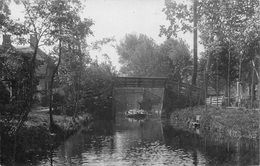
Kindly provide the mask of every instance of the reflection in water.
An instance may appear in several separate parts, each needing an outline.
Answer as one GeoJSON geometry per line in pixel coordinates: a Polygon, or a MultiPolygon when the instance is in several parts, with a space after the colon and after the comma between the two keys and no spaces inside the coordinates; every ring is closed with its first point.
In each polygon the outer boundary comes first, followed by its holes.
{"type": "MultiPolygon", "coordinates": [[[[94,123],[92,127],[92,131],[83,131],[72,136],[57,149],[54,152],[52,159],[52,165],[120,165],[192,165],[259,165],[259,143],[254,143],[247,141],[234,142],[227,140],[217,140],[209,137],[205,139],[201,137],[197,134],[182,130],[173,128],[166,123],[163,127],[160,119],[148,119],[140,121],[136,121],[123,118],[117,118],[116,122],[108,121],[99,121],[94,123]]],[[[42,161],[41,165],[50,165],[50,159],[42,161]]]]}

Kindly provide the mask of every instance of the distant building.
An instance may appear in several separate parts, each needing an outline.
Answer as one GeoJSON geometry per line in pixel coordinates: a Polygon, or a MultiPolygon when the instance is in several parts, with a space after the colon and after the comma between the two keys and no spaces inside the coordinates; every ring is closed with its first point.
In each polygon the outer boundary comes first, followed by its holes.
{"type": "MultiPolygon", "coordinates": [[[[43,97],[48,95],[49,87],[50,82],[53,71],[55,67],[55,64],[51,61],[50,56],[49,56],[39,48],[38,47],[36,59],[44,62],[45,63],[36,69],[36,74],[39,78],[39,84],[37,87],[37,88],[39,92],[37,95],[41,105],[42,103],[42,99],[43,97]]],[[[35,35],[30,35],[30,45],[24,46],[13,46],[11,43],[11,36],[9,35],[3,35],[3,39],[1,47],[4,45],[10,45],[10,47],[13,47],[16,51],[26,53],[33,53],[34,51],[36,40],[36,39],[35,35]]],[[[15,90],[13,89],[17,89],[13,86],[15,86],[12,81],[5,78],[4,77],[2,71],[1,72],[1,82],[3,82],[7,87],[10,93],[10,96],[12,96],[16,94],[15,90]]]]}

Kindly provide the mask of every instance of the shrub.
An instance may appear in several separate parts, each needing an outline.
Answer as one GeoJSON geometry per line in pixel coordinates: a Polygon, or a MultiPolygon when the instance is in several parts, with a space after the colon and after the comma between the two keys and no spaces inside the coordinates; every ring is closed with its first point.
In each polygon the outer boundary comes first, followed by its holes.
{"type": "Polygon", "coordinates": [[[42,97],[41,104],[43,107],[47,107],[49,104],[49,96],[46,95],[42,97]]]}
{"type": "Polygon", "coordinates": [[[65,96],[59,93],[54,93],[53,96],[53,113],[57,115],[62,115],[60,114],[64,113],[66,102],[65,96]]]}

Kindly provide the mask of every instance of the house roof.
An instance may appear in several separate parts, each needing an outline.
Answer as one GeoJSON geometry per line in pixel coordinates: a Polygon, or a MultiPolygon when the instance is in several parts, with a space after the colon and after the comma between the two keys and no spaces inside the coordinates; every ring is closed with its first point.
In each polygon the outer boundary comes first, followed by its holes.
{"type": "MultiPolygon", "coordinates": [[[[39,48],[38,47],[36,58],[38,60],[44,61],[47,65],[51,67],[55,67],[55,65],[51,60],[50,56],[48,55],[39,48]]],[[[32,47],[28,46],[20,46],[16,47],[12,46],[13,48],[19,52],[26,53],[33,53],[34,51],[34,49],[32,47]]],[[[0,48],[4,47],[2,46],[4,45],[0,45],[0,48]]]]}
{"type": "MultiPolygon", "coordinates": [[[[19,46],[14,48],[17,49],[15,50],[25,53],[33,53],[34,51],[34,49],[32,47],[28,46],[19,46]]],[[[37,57],[35,57],[39,60],[46,60],[48,56],[47,54],[43,52],[39,47],[37,51],[37,57]]]]}
{"type": "MultiPolygon", "coordinates": [[[[20,52],[27,53],[33,53],[34,51],[34,46],[33,46],[36,41],[36,39],[34,35],[30,35],[30,45],[15,45],[15,46],[11,44],[10,35],[3,35],[3,43],[7,43],[8,45],[12,47],[16,50],[20,52]]],[[[54,67],[55,65],[51,60],[50,56],[48,55],[43,51],[39,48],[38,48],[37,52],[37,56],[35,57],[39,60],[42,60],[46,62],[46,64],[50,66],[50,67],[54,67]]],[[[0,48],[4,46],[2,45],[0,45],[0,48]]]]}

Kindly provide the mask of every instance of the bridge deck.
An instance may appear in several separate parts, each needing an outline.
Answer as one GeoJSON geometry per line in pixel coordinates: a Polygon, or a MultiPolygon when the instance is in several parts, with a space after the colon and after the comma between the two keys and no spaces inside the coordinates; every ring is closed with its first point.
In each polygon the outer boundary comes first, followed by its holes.
{"type": "Polygon", "coordinates": [[[167,83],[168,78],[166,77],[115,77],[114,80],[114,87],[136,87],[153,88],[165,88],[167,83]]]}

